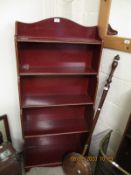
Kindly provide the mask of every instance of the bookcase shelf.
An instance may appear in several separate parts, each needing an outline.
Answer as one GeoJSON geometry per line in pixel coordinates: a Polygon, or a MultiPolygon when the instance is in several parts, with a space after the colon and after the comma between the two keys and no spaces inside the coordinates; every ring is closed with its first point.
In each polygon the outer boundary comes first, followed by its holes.
{"type": "Polygon", "coordinates": [[[81,152],[86,138],[90,132],[94,113],[94,106],[96,95],[98,80],[98,74],[101,54],[102,46],[102,42],[98,35],[98,30],[97,26],[93,27],[86,27],[64,18],[50,18],[37,22],[28,24],[20,22],[16,22],[16,32],[15,36],[18,73],[19,83],[18,82],[19,90],[21,117],[22,129],[24,141],[24,152],[25,168],[30,168],[36,166],[52,166],[61,164],[64,156],[68,153],[74,151],[81,152]]]}
{"type": "Polygon", "coordinates": [[[84,105],[93,104],[93,100],[90,96],[86,95],[52,95],[48,96],[28,96],[24,98],[23,99],[22,104],[22,108],[25,108],[42,107],[65,106],[84,105]]]}
{"type": "Polygon", "coordinates": [[[74,106],[64,106],[60,108],[59,107],[55,107],[49,108],[50,107],[42,108],[44,107],[38,108],[34,108],[32,109],[28,108],[23,111],[23,117],[22,115],[23,125],[23,131],[26,138],[32,137],[34,136],[39,137],[39,135],[50,135],[52,134],[57,135],[74,133],[78,133],[89,132],[90,128],[90,120],[92,116],[93,112],[92,104],[86,107],[85,105],[81,106],[78,107],[73,105],[74,106]],[[89,114],[86,117],[84,114],[85,112],[89,114]],[[30,125],[32,126],[30,129],[30,125]]]}
{"type": "Polygon", "coordinates": [[[92,39],[78,38],[80,39],[76,38],[65,38],[67,39],[63,38],[59,37],[59,38],[54,37],[50,39],[45,37],[44,38],[40,37],[28,37],[24,36],[26,37],[22,36],[23,37],[16,36],[17,43],[18,42],[34,42],[38,43],[36,42],[41,43],[39,42],[46,43],[64,43],[62,44],[66,43],[79,44],[91,44],[96,45],[94,44],[99,45],[103,44],[102,43],[102,41],[100,40],[92,39]]]}
{"type": "Polygon", "coordinates": [[[78,133],[80,134],[61,135],[57,136],[47,136],[35,138],[25,139],[26,140],[25,144],[25,162],[28,169],[28,167],[30,168],[36,166],[49,166],[61,164],[61,159],[63,159],[63,156],[68,153],[74,151],[78,152],[82,151],[82,146],[83,148],[84,141],[87,135],[87,133],[81,133],[83,134],[78,133]],[[35,141],[35,145],[34,143],[35,141]]]}
{"type": "Polygon", "coordinates": [[[60,76],[65,75],[97,75],[97,72],[94,70],[90,68],[76,67],[56,67],[58,68],[54,67],[46,68],[41,67],[37,68],[39,67],[28,68],[28,65],[25,65],[25,68],[22,68],[20,71],[20,76],[38,76],[43,75],[41,76],[53,75],[51,76],[56,75],[62,75],[60,76]]]}

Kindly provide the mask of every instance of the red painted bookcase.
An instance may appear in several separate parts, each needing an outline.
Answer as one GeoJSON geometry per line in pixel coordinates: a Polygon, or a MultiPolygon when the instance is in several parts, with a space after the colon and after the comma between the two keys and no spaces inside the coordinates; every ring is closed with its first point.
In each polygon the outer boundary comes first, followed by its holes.
{"type": "Polygon", "coordinates": [[[102,42],[98,35],[98,30],[97,26],[93,27],[86,27],[64,18],[50,18],[37,22],[28,24],[20,22],[16,22],[16,33],[15,37],[18,72],[18,81],[20,101],[21,119],[24,142],[24,148],[25,168],[30,168],[36,166],[53,166],[61,164],[64,156],[68,153],[73,151],[80,152],[82,151],[85,140],[89,133],[91,128],[94,111],[93,107],[95,102],[98,81],[97,79],[99,67],[102,46],[102,42]]]}

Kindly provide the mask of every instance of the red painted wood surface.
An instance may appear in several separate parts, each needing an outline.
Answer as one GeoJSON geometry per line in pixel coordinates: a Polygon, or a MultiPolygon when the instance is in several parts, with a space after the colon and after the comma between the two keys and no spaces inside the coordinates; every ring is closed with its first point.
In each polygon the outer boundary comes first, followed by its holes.
{"type": "Polygon", "coordinates": [[[96,77],[92,76],[88,77],[84,76],[63,76],[49,77],[51,76],[46,77],[41,76],[37,77],[33,76],[29,77],[26,76],[21,78],[21,85],[22,105],[23,107],[42,106],[49,106],[66,105],[70,104],[79,103],[84,104],[82,103],[88,104],[93,103],[94,100],[95,88],[91,88],[96,85],[97,81],[96,82],[96,77]]]}
{"type": "Polygon", "coordinates": [[[60,106],[58,107],[65,106],[72,106],[76,105],[74,106],[84,105],[93,104],[93,99],[88,95],[56,95],[44,96],[40,95],[38,96],[34,95],[36,96],[27,96],[22,99],[22,108],[31,108],[35,107],[33,108],[40,107],[53,107],[60,106]]]}
{"type": "Polygon", "coordinates": [[[93,76],[88,77],[84,76],[66,76],[58,77],[60,76],[46,77],[38,76],[40,77],[31,76],[33,77],[22,77],[21,80],[21,89],[22,93],[26,96],[33,95],[40,96],[47,95],[86,95],[89,88],[92,88],[92,85],[96,82],[96,78],[93,76]]]}
{"type": "Polygon", "coordinates": [[[74,132],[80,133],[83,132],[89,132],[90,126],[90,122],[88,121],[92,120],[92,114],[93,110],[92,105],[88,105],[90,106],[72,106],[48,108],[38,108],[28,109],[28,108],[23,111],[23,118],[22,116],[23,124],[23,128],[25,137],[29,137],[34,136],[48,134],[58,134],[74,132]],[[85,114],[86,110],[87,112],[85,116],[85,114]]]}
{"type": "Polygon", "coordinates": [[[94,113],[93,107],[95,100],[97,85],[97,78],[99,67],[102,43],[98,35],[98,27],[85,27],[64,18],[51,18],[38,22],[29,24],[18,22],[16,22],[16,36],[15,34],[19,83],[20,105],[22,114],[21,118],[24,142],[25,167],[28,168],[35,166],[48,166],[60,164],[67,153],[74,151],[81,152],[87,135],[89,134],[94,113]]]}
{"type": "Polygon", "coordinates": [[[55,22],[55,19],[57,18],[50,18],[45,20],[33,23],[28,24],[20,22],[16,22],[16,39],[19,41],[35,41],[39,42],[45,40],[43,41],[49,42],[49,41],[53,42],[58,41],[58,42],[62,41],[66,42],[67,41],[72,42],[72,41],[76,43],[78,42],[81,43],[88,43],[88,41],[95,43],[95,42],[100,44],[101,42],[101,41],[98,35],[98,29],[95,25],[95,27],[85,27],[78,24],[67,19],[59,18],[59,22],[55,22]]]}
{"type": "Polygon", "coordinates": [[[101,47],[96,45],[88,45],[72,44],[68,44],[48,43],[27,43],[23,42],[25,43],[19,43],[18,47],[19,49],[19,54],[18,52],[19,60],[19,65],[20,65],[19,69],[20,73],[24,73],[28,75],[28,73],[34,73],[53,74],[57,73],[58,75],[62,73],[63,75],[64,73],[71,74],[90,74],[94,73],[94,74],[98,72],[99,61],[100,57],[99,56],[101,47]]]}
{"type": "Polygon", "coordinates": [[[84,144],[84,141],[87,135],[88,134],[85,133],[81,134],[73,134],[67,135],[51,136],[47,136],[35,138],[26,139],[25,142],[25,159],[26,167],[30,167],[35,165],[35,166],[51,164],[51,165],[55,163],[61,163],[61,162],[66,154],[73,151],[79,152],[81,151],[84,144]]]}

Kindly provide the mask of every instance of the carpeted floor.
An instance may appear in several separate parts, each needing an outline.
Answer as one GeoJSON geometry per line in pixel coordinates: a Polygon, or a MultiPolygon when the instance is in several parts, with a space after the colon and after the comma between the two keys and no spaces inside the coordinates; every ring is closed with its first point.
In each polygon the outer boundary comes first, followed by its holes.
{"type": "MultiPolygon", "coordinates": [[[[23,171],[23,175],[65,175],[65,173],[63,171],[62,167],[60,166],[56,167],[38,167],[30,169],[30,171],[26,173],[23,171]]],[[[95,163],[91,163],[92,173],[94,172],[95,167],[95,163]]]]}
{"type": "Polygon", "coordinates": [[[44,167],[38,168],[40,167],[36,168],[38,167],[30,169],[30,171],[25,174],[28,175],[65,175],[61,166],[57,167],[44,167]]]}

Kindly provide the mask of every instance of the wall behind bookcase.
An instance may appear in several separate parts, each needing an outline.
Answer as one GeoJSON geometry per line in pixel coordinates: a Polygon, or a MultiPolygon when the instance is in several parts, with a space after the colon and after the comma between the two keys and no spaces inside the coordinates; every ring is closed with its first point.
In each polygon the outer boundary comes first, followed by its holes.
{"type": "MultiPolygon", "coordinates": [[[[99,4],[100,0],[92,0],[94,1],[86,0],[37,0],[27,0],[29,1],[21,0],[0,0],[0,14],[1,18],[0,37],[0,88],[0,114],[7,113],[9,117],[10,127],[14,145],[17,150],[21,150],[22,140],[21,129],[19,112],[19,105],[17,83],[16,67],[15,54],[14,35],[15,31],[15,21],[17,20],[27,22],[34,22],[45,18],[57,16],[65,17],[75,21],[83,25],[90,26],[97,25],[99,9],[99,4]]],[[[131,104],[131,78],[130,74],[131,60],[131,54],[111,50],[107,49],[103,49],[102,58],[99,76],[99,85],[97,97],[97,103],[98,103],[102,90],[103,86],[108,75],[110,70],[110,66],[113,58],[116,54],[120,54],[121,59],[118,68],[115,73],[109,94],[107,98],[98,123],[96,128],[95,133],[96,134],[111,127],[114,131],[110,145],[110,150],[114,153],[118,146],[126,124],[129,115],[131,104]]]]}
{"type": "Polygon", "coordinates": [[[21,0],[12,0],[14,1],[6,0],[1,0],[0,3],[0,14],[1,18],[0,33],[0,65],[0,115],[4,113],[7,113],[9,118],[9,122],[11,131],[11,135],[13,139],[13,143],[16,149],[19,150],[21,149],[22,141],[21,127],[20,122],[20,118],[19,101],[18,96],[17,79],[16,64],[15,45],[14,40],[15,26],[15,22],[16,20],[20,20],[28,22],[31,22],[39,20],[42,18],[42,13],[41,6],[42,2],[43,1],[39,0],[39,3],[36,3],[36,0],[27,0],[29,1],[21,0]]]}

